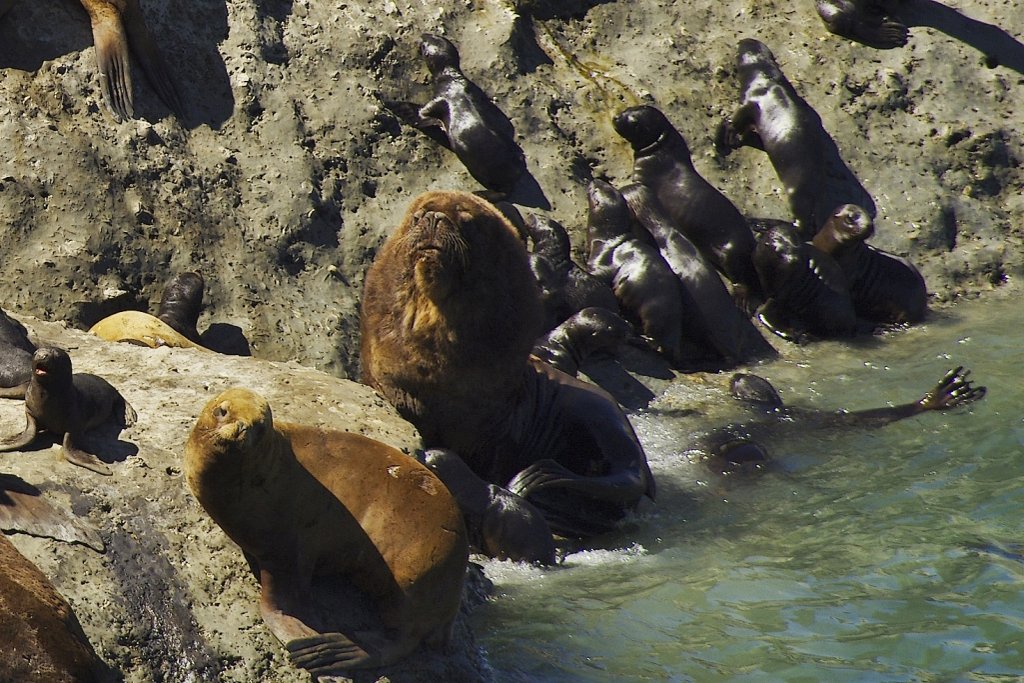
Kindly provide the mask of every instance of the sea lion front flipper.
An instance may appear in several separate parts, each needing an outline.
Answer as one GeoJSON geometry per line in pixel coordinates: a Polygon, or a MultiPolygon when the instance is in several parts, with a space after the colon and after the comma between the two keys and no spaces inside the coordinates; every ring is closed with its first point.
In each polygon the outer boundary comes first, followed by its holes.
{"type": "Polygon", "coordinates": [[[90,16],[99,71],[100,83],[106,102],[115,115],[122,120],[134,117],[134,112],[127,39],[121,17],[114,7],[104,2],[83,1],[83,5],[90,16]]]}
{"type": "Polygon", "coordinates": [[[9,398],[24,399],[26,391],[30,382],[24,382],[24,383],[11,387],[0,387],[0,398],[9,398]]]}
{"type": "Polygon", "coordinates": [[[36,437],[38,433],[38,426],[36,420],[30,413],[26,412],[26,426],[22,433],[6,441],[0,442],[0,452],[4,452],[18,450],[30,444],[36,437]]]}
{"type": "Polygon", "coordinates": [[[107,464],[101,461],[98,457],[83,450],[75,445],[71,433],[69,432],[64,435],[62,454],[65,460],[71,463],[85,468],[105,476],[111,476],[113,472],[107,464]]]}
{"type": "Polygon", "coordinates": [[[181,99],[169,69],[152,36],[146,25],[138,0],[129,0],[126,4],[124,19],[126,32],[129,38],[132,51],[151,85],[163,102],[180,118],[184,112],[181,99]]]}
{"type": "Polygon", "coordinates": [[[43,497],[38,489],[13,475],[0,475],[0,530],[10,533],[24,533],[32,536],[49,538],[69,543],[79,543],[100,552],[104,552],[105,546],[96,529],[68,511],[56,507],[43,497]]]}
{"type": "Polygon", "coordinates": [[[291,663],[296,666],[308,670],[315,677],[343,674],[350,669],[379,665],[378,658],[368,652],[341,633],[329,633],[288,641],[286,645],[291,663]]]}
{"type": "Polygon", "coordinates": [[[920,410],[945,410],[979,400],[985,396],[987,390],[985,386],[974,387],[969,379],[970,371],[959,366],[946,373],[933,390],[929,392],[919,401],[920,410]]]}

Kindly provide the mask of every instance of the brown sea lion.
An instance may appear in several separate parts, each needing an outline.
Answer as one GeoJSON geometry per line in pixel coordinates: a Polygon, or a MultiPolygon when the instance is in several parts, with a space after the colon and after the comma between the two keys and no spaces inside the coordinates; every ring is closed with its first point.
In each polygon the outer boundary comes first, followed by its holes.
{"type": "Polygon", "coordinates": [[[602,355],[614,357],[616,353],[634,334],[630,323],[606,308],[588,307],[575,314],[536,341],[532,351],[532,355],[564,373],[575,377],[579,370],[590,358],[602,355]]]}
{"type": "Polygon", "coordinates": [[[266,400],[248,389],[231,388],[209,401],[199,416],[185,446],[184,468],[187,484],[206,511],[242,549],[261,585],[260,611],[268,627],[287,649],[292,663],[318,676],[339,675],[351,669],[384,666],[405,657],[422,643],[439,648],[448,642],[460,602],[468,554],[466,533],[459,507],[438,478],[420,463],[389,446],[357,434],[276,421],[266,400]],[[370,601],[367,614],[345,612],[321,614],[311,585],[353,592],[370,601]]]}
{"type": "Polygon", "coordinates": [[[543,565],[554,565],[556,547],[549,527],[542,514],[526,500],[494,484],[489,484],[477,476],[455,452],[444,449],[427,449],[422,455],[424,464],[440,478],[456,500],[465,517],[471,545],[489,557],[543,565]]]}
{"type": "Polygon", "coordinates": [[[36,349],[35,344],[29,339],[27,330],[21,323],[0,309],[0,398],[23,398],[32,374],[32,355],[36,349]]]}
{"type": "Polygon", "coordinates": [[[890,49],[906,45],[909,32],[907,26],[892,15],[894,9],[902,0],[815,0],[816,10],[830,32],[878,49],[890,49]]]}
{"type": "Polygon", "coordinates": [[[916,267],[906,259],[873,247],[865,242],[874,232],[874,223],[866,211],[859,206],[849,204],[838,207],[813,238],[813,245],[834,258],[849,280],[851,297],[857,314],[865,320],[883,324],[916,323],[923,320],[927,311],[927,289],[924,279],[916,267]]]}
{"type": "Polygon", "coordinates": [[[683,334],[691,339],[694,344],[716,358],[712,360],[718,368],[733,367],[738,364],[777,356],[775,349],[764,339],[745,314],[740,311],[717,272],[705,259],[699,250],[670,220],[650,186],[632,184],[621,189],[622,194],[637,221],[654,239],[662,256],[679,281],[683,295],[684,317],[683,334]]]}
{"type": "Polygon", "coordinates": [[[0,653],[0,681],[15,683],[101,683],[116,679],[111,671],[98,656],[86,637],[78,620],[70,606],[41,571],[18,551],[8,539],[0,533],[0,639],[3,643],[0,653]]]}
{"type": "Polygon", "coordinates": [[[524,223],[533,245],[530,257],[531,268],[540,287],[541,298],[545,311],[544,330],[551,330],[575,314],[589,307],[601,307],[617,314],[619,308],[615,297],[609,286],[592,275],[571,259],[571,247],[568,234],[563,226],[555,220],[535,214],[530,214],[524,223]]]}
{"type": "Polygon", "coordinates": [[[381,248],[365,279],[361,313],[361,361],[363,381],[377,390],[420,430],[425,446],[450,448],[459,454],[478,476],[524,497],[541,509],[553,531],[566,536],[587,536],[609,530],[646,495],[653,497],[654,485],[643,450],[624,414],[608,394],[528,357],[540,328],[541,306],[525,248],[511,224],[492,205],[475,195],[459,192],[428,192],[414,199],[400,226],[381,248]]]}
{"type": "Polygon", "coordinates": [[[195,344],[201,345],[199,333],[196,327],[201,312],[205,284],[202,275],[197,272],[188,272],[178,274],[171,278],[164,288],[156,317],[195,344]]]}
{"type": "Polygon", "coordinates": [[[112,475],[109,466],[94,455],[82,449],[81,442],[86,433],[104,425],[111,424],[120,429],[134,425],[137,417],[135,411],[112,385],[103,378],[87,373],[73,373],[71,360],[66,351],[53,347],[38,348],[33,357],[33,376],[25,395],[26,427],[21,434],[0,444],[0,452],[18,450],[32,443],[41,429],[63,437],[62,455],[67,461],[104,475],[112,475]]]}
{"type": "Polygon", "coordinates": [[[452,150],[472,176],[487,189],[502,193],[510,192],[526,170],[525,156],[516,141],[513,124],[482,90],[461,71],[459,54],[455,45],[441,35],[422,34],[420,52],[433,79],[434,98],[413,113],[414,105],[403,102],[385,102],[387,106],[407,122],[425,132],[434,140],[452,150]]]}
{"type": "Polygon", "coordinates": [[[772,52],[761,42],[753,39],[741,39],[737,51],[737,71],[741,86],[741,106],[720,124],[716,136],[716,148],[723,156],[745,145],[765,151],[784,187],[798,229],[803,239],[811,239],[828,214],[818,210],[817,205],[824,192],[825,184],[826,133],[820,118],[813,108],[798,94],[779,67],[772,52]]]}
{"type": "Polygon", "coordinates": [[[683,137],[661,111],[651,106],[639,106],[626,109],[615,116],[613,122],[614,129],[631,144],[634,154],[633,181],[651,188],[665,209],[670,219],[719,271],[735,285],[734,294],[746,309],[752,310],[761,300],[759,279],[751,261],[755,239],[743,216],[729,200],[702,177],[693,166],[690,151],[683,137]]]}
{"type": "Polygon", "coordinates": [[[683,295],[676,277],[657,249],[634,236],[630,209],[619,191],[607,182],[595,180],[588,186],[588,270],[611,288],[625,317],[638,326],[654,347],[676,366],[685,365],[695,350],[683,343],[683,295]]]}

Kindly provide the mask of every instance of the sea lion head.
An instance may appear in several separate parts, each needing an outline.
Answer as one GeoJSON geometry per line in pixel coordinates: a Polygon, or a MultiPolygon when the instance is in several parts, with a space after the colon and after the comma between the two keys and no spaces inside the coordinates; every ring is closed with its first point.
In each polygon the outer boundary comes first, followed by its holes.
{"type": "Polygon", "coordinates": [[[588,200],[588,239],[601,238],[607,239],[612,237],[629,233],[631,229],[631,215],[628,205],[620,192],[610,184],[602,180],[596,179],[589,184],[587,192],[588,200]]]}
{"type": "Polygon", "coordinates": [[[202,311],[202,305],[205,282],[200,272],[185,272],[177,275],[170,279],[164,289],[159,306],[157,317],[194,343],[198,343],[198,334],[196,324],[202,311]]]}
{"type": "Polygon", "coordinates": [[[434,34],[424,33],[421,38],[420,49],[420,54],[425,61],[429,71],[434,75],[449,67],[458,69],[460,65],[460,56],[455,45],[445,38],[434,34]]]}
{"type": "Polygon", "coordinates": [[[748,72],[756,70],[769,73],[769,77],[781,71],[777,65],[774,55],[766,45],[758,40],[749,38],[739,40],[737,51],[737,68],[741,76],[748,72]]]}
{"type": "Polygon", "coordinates": [[[753,261],[763,287],[766,292],[773,292],[792,273],[799,268],[804,261],[801,251],[802,242],[792,226],[771,227],[758,241],[753,254],[753,261]]]}
{"type": "Polygon", "coordinates": [[[67,352],[57,347],[41,347],[34,352],[32,359],[33,374],[36,381],[46,384],[53,384],[70,382],[72,378],[72,362],[67,352]]]}
{"type": "Polygon", "coordinates": [[[867,211],[855,204],[846,204],[837,208],[826,223],[836,232],[836,237],[846,241],[864,241],[873,235],[874,229],[873,221],[867,211]]]}
{"type": "Polygon", "coordinates": [[[737,373],[732,376],[730,383],[730,391],[734,398],[768,409],[782,408],[784,404],[780,396],[768,380],[757,375],[746,373],[737,373]]]}
{"type": "Polygon", "coordinates": [[[249,454],[261,455],[261,442],[273,428],[272,410],[266,399],[250,390],[236,387],[226,390],[208,402],[202,410],[190,435],[186,450],[186,469],[191,470],[188,464],[190,458],[217,458],[223,456],[245,457],[249,454]]]}
{"type": "MultiPolygon", "coordinates": [[[[663,113],[655,107],[644,105],[625,109],[613,118],[613,126],[618,134],[630,143],[635,153],[651,151],[667,138],[674,129],[663,113]]],[[[689,151],[681,136],[676,135],[688,155],[689,151]]]]}
{"type": "Polygon", "coordinates": [[[575,314],[569,319],[574,323],[571,327],[571,338],[576,345],[586,350],[613,351],[622,346],[633,334],[633,329],[630,324],[614,312],[604,308],[596,307],[586,307],[575,314]]]}

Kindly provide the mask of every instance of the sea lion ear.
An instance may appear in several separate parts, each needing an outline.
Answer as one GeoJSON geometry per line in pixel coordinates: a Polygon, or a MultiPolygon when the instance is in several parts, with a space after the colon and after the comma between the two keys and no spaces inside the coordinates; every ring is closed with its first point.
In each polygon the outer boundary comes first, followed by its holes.
{"type": "Polygon", "coordinates": [[[456,217],[460,225],[468,224],[472,222],[474,218],[474,214],[468,210],[459,207],[456,212],[456,217]]]}

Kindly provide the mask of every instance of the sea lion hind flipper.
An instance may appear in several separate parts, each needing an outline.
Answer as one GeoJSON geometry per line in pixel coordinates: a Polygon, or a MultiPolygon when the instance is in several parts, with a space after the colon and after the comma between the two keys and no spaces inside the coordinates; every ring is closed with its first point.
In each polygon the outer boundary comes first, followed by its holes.
{"type": "Polygon", "coordinates": [[[123,121],[134,117],[132,86],[130,71],[127,39],[121,16],[111,8],[90,8],[90,16],[99,71],[100,84],[106,102],[115,115],[123,121]]]}
{"type": "Polygon", "coordinates": [[[9,398],[24,399],[29,382],[25,382],[16,386],[8,387],[0,387],[0,398],[9,398]]]}
{"type": "Polygon", "coordinates": [[[151,85],[163,102],[180,118],[183,114],[182,101],[167,64],[159,50],[148,29],[137,1],[128,2],[124,18],[125,30],[130,41],[131,49],[151,85]]]}
{"type": "Polygon", "coordinates": [[[136,424],[138,416],[136,410],[122,397],[121,402],[122,400],[124,408],[123,411],[123,421],[124,427],[130,427],[136,424]]]}
{"type": "Polygon", "coordinates": [[[572,472],[556,461],[551,459],[542,459],[530,465],[515,475],[506,488],[513,493],[524,498],[535,491],[554,486],[564,486],[569,483],[577,481],[581,476],[572,472]]]}
{"type": "Polygon", "coordinates": [[[291,664],[307,670],[315,677],[342,674],[350,669],[377,666],[383,663],[379,657],[371,654],[342,633],[328,633],[291,640],[285,644],[291,664]]]}
{"type": "Polygon", "coordinates": [[[69,462],[105,476],[111,476],[113,473],[110,467],[96,456],[83,450],[76,445],[70,431],[64,435],[62,453],[62,457],[69,462]]]}
{"type": "Polygon", "coordinates": [[[0,452],[20,450],[34,441],[38,433],[38,426],[35,418],[30,414],[26,412],[26,427],[20,434],[0,443],[0,452]]]}

